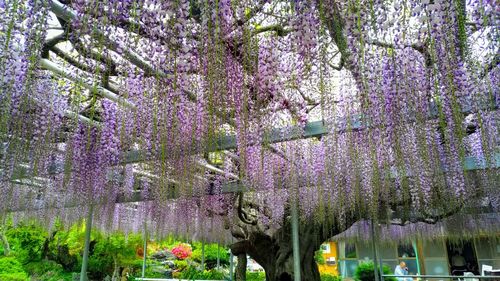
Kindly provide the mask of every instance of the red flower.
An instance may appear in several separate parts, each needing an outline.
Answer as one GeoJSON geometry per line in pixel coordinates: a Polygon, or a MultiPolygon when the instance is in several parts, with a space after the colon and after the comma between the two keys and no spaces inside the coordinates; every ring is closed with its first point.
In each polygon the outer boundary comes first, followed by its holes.
{"type": "Polygon", "coordinates": [[[171,252],[179,259],[183,260],[191,256],[192,252],[190,245],[182,243],[177,246],[173,248],[171,252]]]}

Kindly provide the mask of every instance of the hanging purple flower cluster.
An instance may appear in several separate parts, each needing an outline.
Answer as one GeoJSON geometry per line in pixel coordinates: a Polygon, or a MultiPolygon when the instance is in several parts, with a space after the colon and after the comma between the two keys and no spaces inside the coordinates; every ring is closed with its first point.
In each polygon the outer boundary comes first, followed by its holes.
{"type": "Polygon", "coordinates": [[[157,0],[123,1],[77,0],[67,5],[56,1],[0,1],[0,43],[0,122],[2,195],[0,213],[40,203],[25,216],[55,217],[52,211],[37,211],[49,205],[67,208],[63,220],[69,222],[82,218],[76,205],[95,205],[97,222],[101,228],[139,230],[141,221],[148,220],[159,235],[170,233],[208,239],[224,236],[237,217],[238,196],[232,191],[246,189],[244,197],[258,220],[277,229],[288,215],[290,202],[298,201],[302,217],[344,224],[352,217],[379,219],[391,210],[408,216],[457,206],[487,189],[493,183],[496,169],[485,169],[498,164],[499,131],[499,68],[494,62],[499,39],[492,36],[498,23],[494,5],[486,1],[467,1],[465,8],[451,1],[296,1],[289,3],[270,1],[161,1],[157,0]],[[21,179],[32,185],[46,186],[39,191],[16,189],[21,179]],[[58,66],[41,68],[42,56],[58,66]],[[7,205],[7,201],[18,196],[24,198],[7,205]],[[323,120],[322,127],[307,121],[323,120]],[[59,29],[47,32],[49,25],[59,29]],[[52,7],[64,7],[64,13],[52,7]]]}
{"type": "Polygon", "coordinates": [[[307,63],[310,63],[314,56],[316,51],[320,21],[318,15],[318,11],[313,1],[296,1],[294,7],[296,13],[292,19],[293,39],[296,45],[298,56],[307,63]]]}
{"type": "Polygon", "coordinates": [[[113,187],[112,172],[111,167],[119,163],[120,159],[120,143],[117,120],[116,105],[104,100],[103,105],[104,112],[102,118],[104,125],[100,131],[95,128],[89,128],[84,125],[80,124],[72,139],[70,152],[72,159],[71,171],[66,172],[70,178],[70,189],[78,199],[76,200],[90,202],[102,200],[107,200],[110,205],[114,206],[113,199],[109,200],[107,199],[114,197],[120,191],[113,187]]]}

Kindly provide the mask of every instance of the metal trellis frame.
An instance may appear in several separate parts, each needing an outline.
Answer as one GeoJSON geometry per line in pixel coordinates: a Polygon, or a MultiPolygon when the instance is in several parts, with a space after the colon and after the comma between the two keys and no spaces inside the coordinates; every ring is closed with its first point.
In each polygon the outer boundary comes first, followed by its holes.
{"type": "MultiPolygon", "coordinates": [[[[372,124],[368,116],[353,115],[340,122],[329,123],[321,120],[307,123],[303,126],[292,126],[273,128],[264,134],[261,143],[252,143],[248,145],[272,144],[295,140],[313,138],[320,138],[331,133],[334,127],[336,132],[341,133],[349,130],[356,131],[377,125],[372,124]]],[[[128,100],[97,84],[93,85],[73,75],[67,70],[55,63],[47,59],[40,59],[40,66],[45,69],[65,78],[79,83],[89,90],[93,90],[103,97],[112,101],[121,106],[134,110],[136,106],[128,100]]],[[[300,263],[299,232],[297,202],[292,202],[291,214],[292,230],[292,238],[294,269],[294,281],[300,281],[300,263]]],[[[205,163],[197,163],[206,169],[216,173],[223,174],[236,181],[225,184],[222,188],[222,193],[231,193],[251,190],[242,183],[237,175],[226,173],[215,166],[205,163]]],[[[211,152],[237,149],[237,139],[235,135],[222,135],[206,145],[203,152],[211,152]]],[[[150,64],[133,51],[121,48],[126,59],[136,66],[146,71],[153,72],[159,77],[167,77],[171,74],[156,69],[150,64]]],[[[99,202],[94,202],[89,207],[86,224],[85,242],[80,280],[86,281],[86,274],[94,205],[99,202]]],[[[495,169],[500,168],[500,153],[496,153],[493,160],[488,163],[473,157],[465,157],[463,165],[464,170],[495,169]]],[[[66,21],[70,21],[76,19],[76,13],[57,0],[48,1],[52,12],[66,21]]],[[[151,154],[143,150],[136,149],[129,152],[125,155],[121,164],[137,163],[151,160],[151,154]]],[[[130,196],[120,195],[115,199],[115,203],[124,203],[154,200],[137,191],[130,196]]],[[[65,115],[71,118],[77,118],[88,125],[100,127],[100,123],[72,111],[66,111],[65,115]]],[[[104,39],[104,45],[111,50],[118,50],[120,46],[106,37],[102,32],[97,29],[93,31],[100,37],[104,39]]],[[[144,257],[142,271],[142,280],[149,280],[144,276],[145,272],[147,250],[147,235],[146,222],[144,222],[144,257]]],[[[24,166],[15,168],[13,179],[17,180],[24,175],[28,174],[29,168],[24,166]]],[[[439,275],[419,275],[411,276],[406,277],[451,278],[455,276],[439,275]]],[[[438,113],[435,108],[431,108],[428,119],[438,119],[438,113]]],[[[231,281],[234,266],[232,252],[230,258],[230,267],[231,281]]],[[[202,262],[203,268],[205,259],[204,252],[205,244],[202,240],[202,262]]],[[[465,114],[473,113],[471,108],[465,108],[461,111],[465,114]]],[[[490,110],[497,110],[496,105],[485,107],[490,110]]],[[[375,257],[375,265],[377,259],[375,245],[373,245],[375,257]]],[[[396,277],[393,275],[381,275],[382,279],[386,277],[396,277]]],[[[491,279],[495,277],[473,277],[484,279],[491,279]]],[[[21,179],[20,184],[29,184],[21,179]]],[[[372,233],[374,236],[374,227],[372,221],[372,233]]],[[[55,171],[62,167],[55,167],[55,171]]]]}

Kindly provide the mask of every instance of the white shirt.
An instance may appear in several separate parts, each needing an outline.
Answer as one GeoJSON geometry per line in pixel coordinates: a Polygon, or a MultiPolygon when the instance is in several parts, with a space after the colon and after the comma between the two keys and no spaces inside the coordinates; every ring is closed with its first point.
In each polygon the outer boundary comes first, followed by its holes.
{"type": "MultiPolygon", "coordinates": [[[[404,269],[400,267],[402,266],[398,265],[397,265],[394,272],[394,275],[397,275],[402,276],[407,275],[407,271],[404,269]]],[[[404,278],[398,277],[397,280],[400,281],[407,281],[412,279],[410,278],[404,278]]]]}

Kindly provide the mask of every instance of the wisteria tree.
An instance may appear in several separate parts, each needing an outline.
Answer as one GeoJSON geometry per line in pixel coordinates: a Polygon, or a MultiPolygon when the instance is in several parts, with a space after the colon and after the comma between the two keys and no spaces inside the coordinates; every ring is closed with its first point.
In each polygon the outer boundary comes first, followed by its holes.
{"type": "Polygon", "coordinates": [[[366,1],[183,0],[171,1],[149,0],[28,0],[0,0],[0,109],[0,137],[2,141],[0,215],[13,214],[17,219],[40,218],[50,227],[57,217],[68,223],[83,218],[88,211],[101,229],[138,231],[144,224],[158,235],[173,233],[208,240],[234,240],[232,252],[242,257],[251,256],[266,269],[266,280],[291,280],[293,272],[290,217],[296,206],[300,215],[300,255],[302,280],[320,280],[313,254],[323,241],[363,219],[386,223],[436,222],[478,201],[498,213],[499,119],[499,13],[494,1],[444,0],[366,1]]]}

